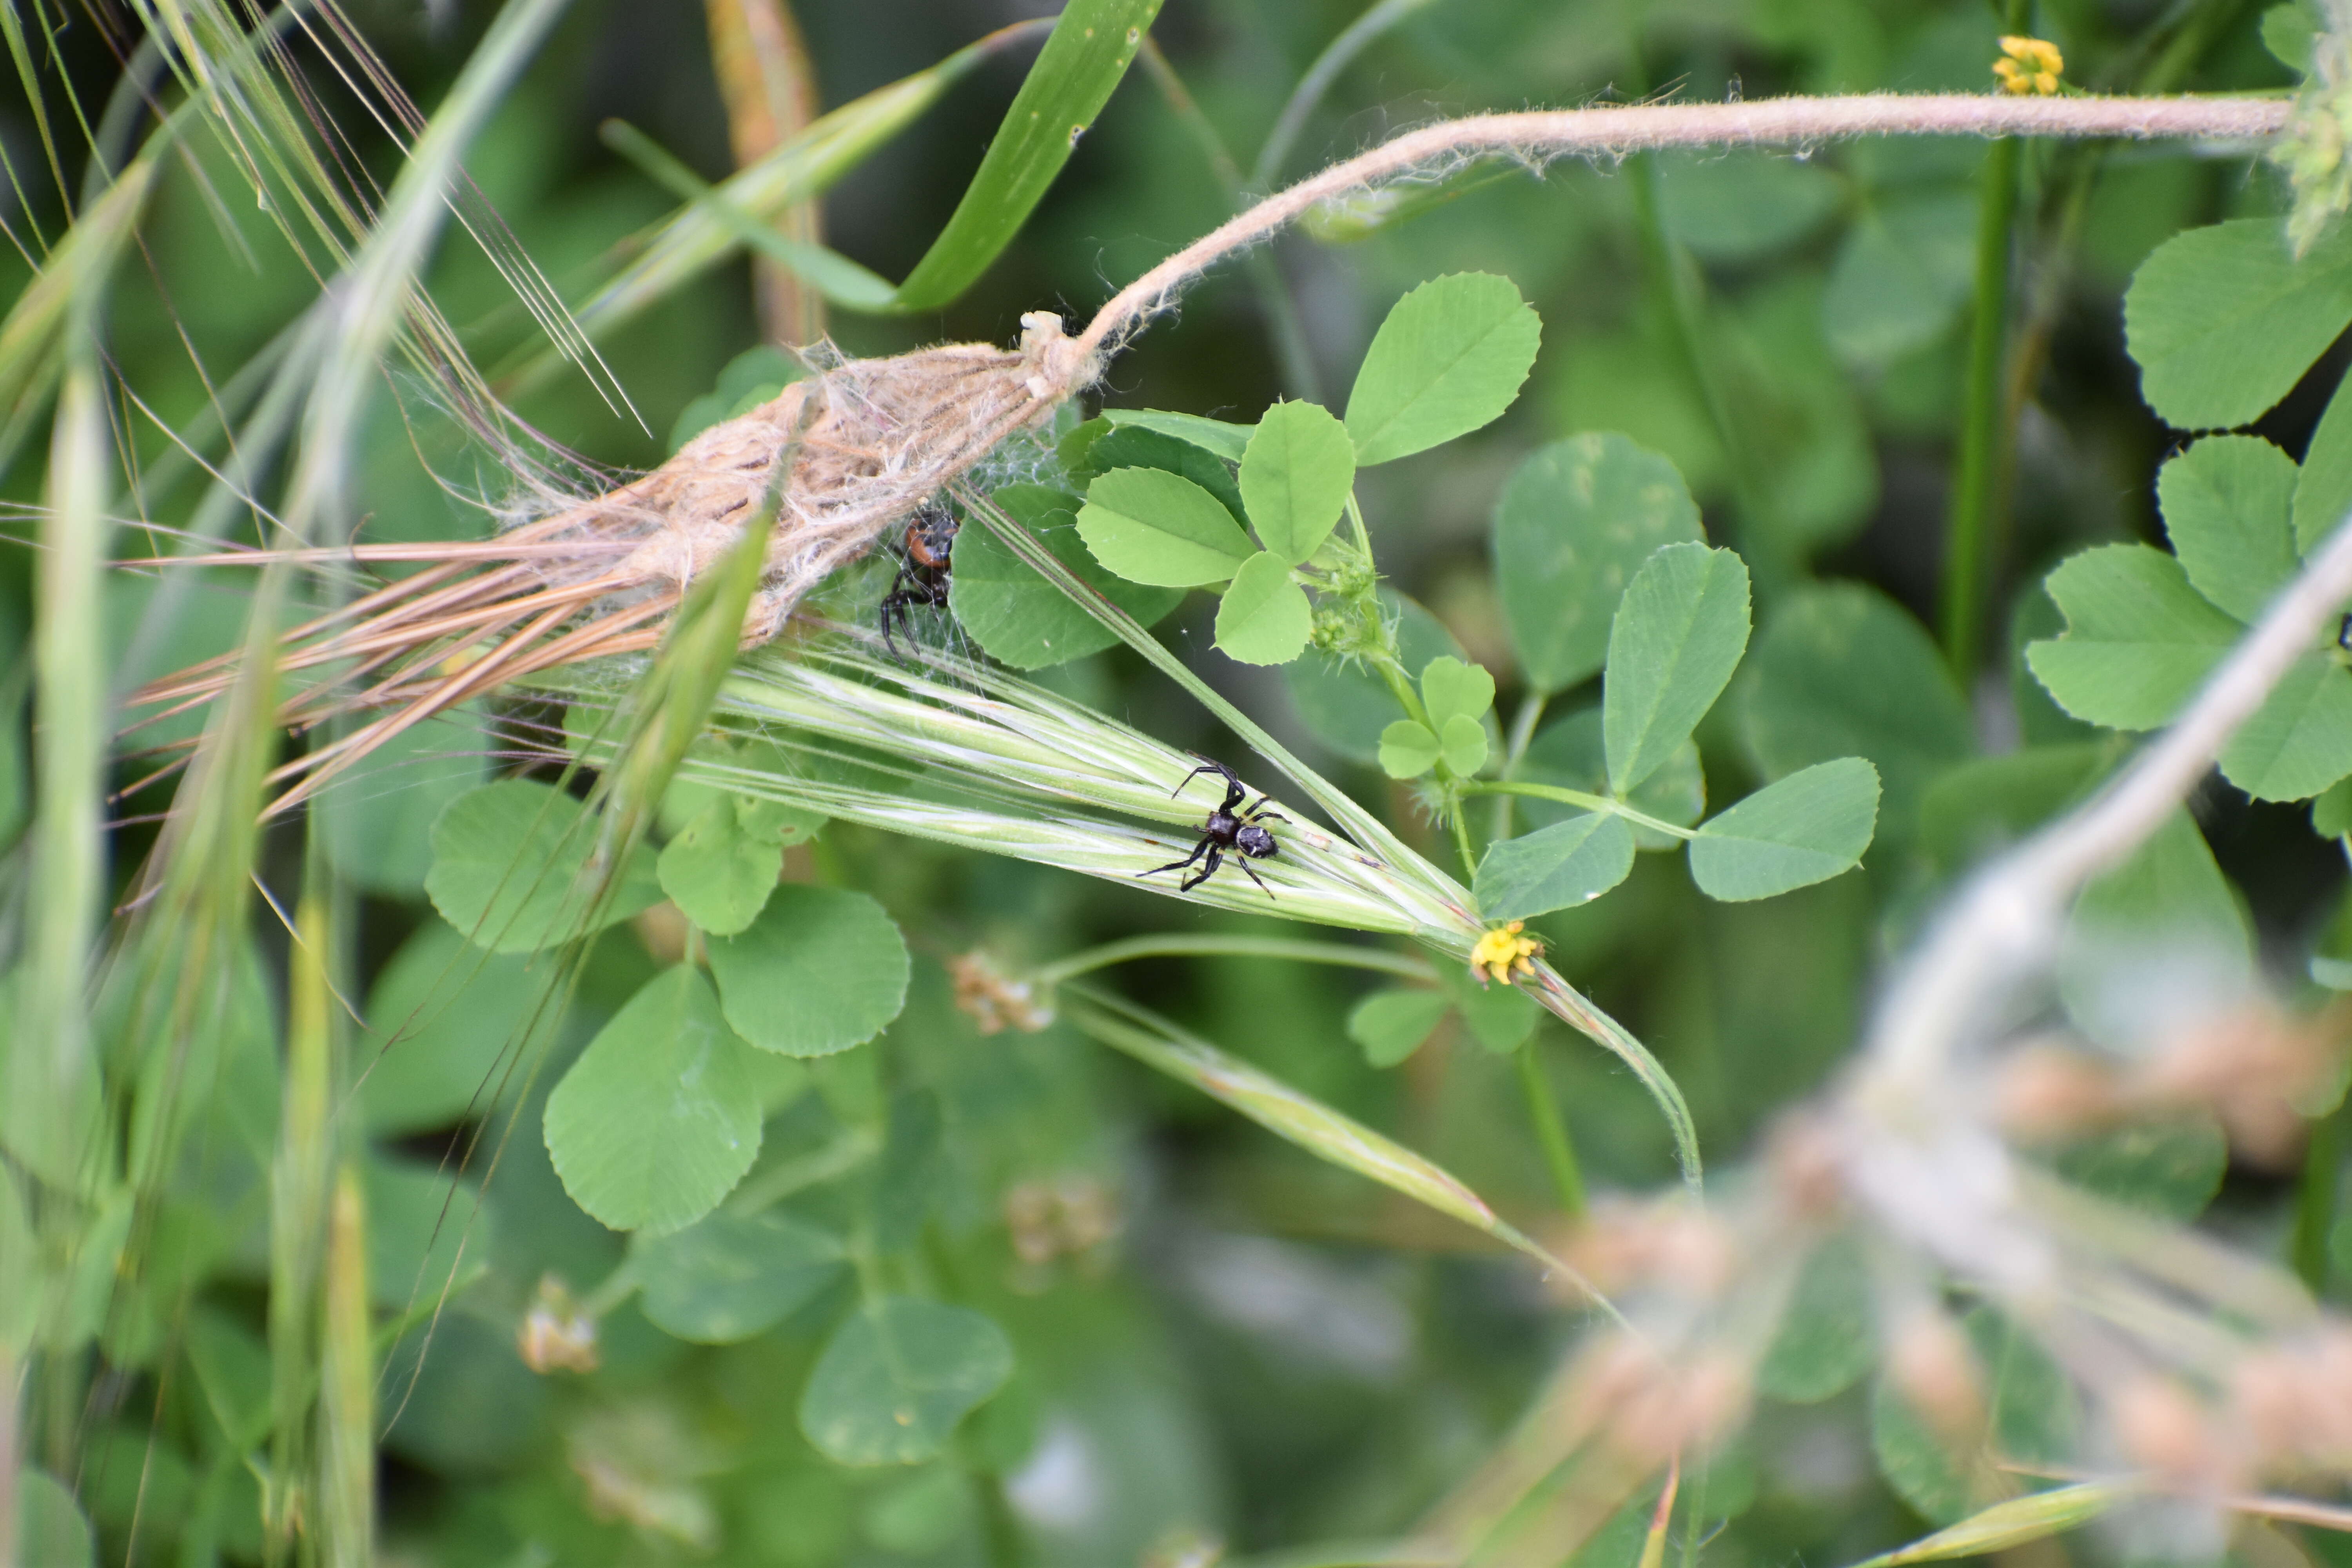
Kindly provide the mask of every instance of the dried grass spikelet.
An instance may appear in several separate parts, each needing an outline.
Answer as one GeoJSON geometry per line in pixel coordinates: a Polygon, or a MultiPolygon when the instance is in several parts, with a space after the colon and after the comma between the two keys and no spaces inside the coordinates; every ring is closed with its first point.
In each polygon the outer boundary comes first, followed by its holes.
{"type": "MultiPolygon", "coordinates": [[[[415,723],[507,682],[561,665],[652,647],[690,583],[726,553],[772,494],[777,512],[761,583],[745,616],[744,646],[772,640],[801,600],[835,570],[866,553],[887,531],[1019,430],[1040,421],[1098,374],[1099,358],[1066,335],[1055,314],[1024,314],[1020,349],[956,343],[871,361],[835,359],[766,404],[700,433],[659,468],[600,495],[549,506],[485,545],[437,547],[428,566],[292,630],[281,647],[281,669],[333,674],[289,700],[280,717],[298,727],[355,710],[386,712],[273,774],[279,811],[314,792],[328,777],[415,723]]],[[[132,699],[159,717],[209,700],[236,679],[226,657],[155,682],[132,699]]],[[[363,547],[301,552],[320,561],[417,560],[418,546],[363,547]]]]}

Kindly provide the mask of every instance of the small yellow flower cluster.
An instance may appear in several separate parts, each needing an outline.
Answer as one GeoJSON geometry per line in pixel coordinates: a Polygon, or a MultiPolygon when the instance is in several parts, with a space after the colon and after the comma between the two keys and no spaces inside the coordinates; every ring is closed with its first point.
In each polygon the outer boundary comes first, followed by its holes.
{"type": "Polygon", "coordinates": [[[1505,925],[1486,931],[1475,944],[1470,959],[1470,970],[1485,984],[1489,979],[1511,984],[1515,974],[1532,974],[1532,960],[1542,952],[1541,942],[1521,934],[1524,921],[1513,921],[1505,925]]]}
{"type": "Polygon", "coordinates": [[[2057,90],[2064,62],[2057,47],[2046,40],[2027,37],[2005,36],[1999,39],[2004,58],[1994,62],[1992,68],[2004,91],[2013,95],[2053,95],[2057,90]]]}

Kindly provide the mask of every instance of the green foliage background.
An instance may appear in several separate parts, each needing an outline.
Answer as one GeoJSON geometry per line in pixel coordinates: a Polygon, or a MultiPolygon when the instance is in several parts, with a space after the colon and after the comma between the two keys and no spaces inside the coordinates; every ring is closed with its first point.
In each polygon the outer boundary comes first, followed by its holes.
{"type": "MultiPolygon", "coordinates": [[[[2344,509],[2352,416],[2324,411],[2340,370],[2351,255],[2340,236],[2293,267],[2273,247],[2280,183],[2240,152],[2025,148],[2013,351],[2034,370],[2016,426],[1979,668],[1952,671],[1933,630],[1980,222],[1977,141],[1826,146],[1473,173],[1273,246],[1261,265],[1229,266],[1114,362],[1099,401],[1244,428],[1281,399],[1320,402],[1347,422],[1278,415],[1301,521],[1190,426],[1112,423],[998,503],[1433,862],[1470,879],[1429,793],[1507,765],[1554,795],[1454,797],[1479,837],[1507,841],[1475,876],[1496,921],[1522,913],[1570,979],[1655,1051],[1728,1165],[1780,1111],[1825,1083],[1855,1037],[1879,967],[1968,868],[2063,806],[2160,723],[2344,509]],[[1348,395],[1408,291],[1460,273],[1507,280],[1535,310],[1489,302],[1533,360],[1509,412],[1398,436],[1348,395]],[[1388,594],[1408,706],[1333,652],[1284,568],[1323,547],[1342,453],[1388,594]],[[1098,545],[1099,521],[1142,471],[1188,485],[1254,575],[1249,616],[1098,545]],[[1781,880],[1700,840],[1687,856],[1646,851],[1748,798],[1741,831],[1846,847],[1781,880]],[[1699,605],[1664,654],[1621,653],[1626,602],[1699,605]],[[1614,791],[1641,820],[1563,805],[1614,791]]],[[[1285,938],[1274,916],[1179,904],[1110,882],[844,824],[688,783],[662,797],[654,840],[579,897],[561,840],[578,810],[550,769],[479,788],[510,761],[488,708],[463,710],[373,761],[303,832],[275,826],[254,847],[259,880],[289,911],[324,868],[349,891],[333,936],[355,1023],[336,1090],[367,1218],[364,1301],[382,1449],[374,1475],[387,1561],[808,1564],[1171,1563],[1400,1536],[1507,1432],[1586,1318],[1534,1287],[1525,1260],[1106,1050],[1066,1018],[983,1036],[957,1004],[948,961],[976,950],[1013,976],[1121,937],[1285,938]],[[596,1320],[594,1370],[533,1372],[516,1348],[533,1311],[596,1320]]],[[[21,1526],[59,1562],[260,1562],[287,1337],[272,1326],[272,1173],[307,1018],[287,928],[268,911],[194,1034],[211,1097],[193,1105],[171,1180],[78,1217],[26,1386],[21,1526]]],[[[1171,3],[1151,28],[1188,100],[1131,69],[1003,257],[947,305],[929,262],[1029,58],[986,61],[853,169],[824,202],[825,241],[925,307],[894,316],[836,311],[851,355],[1014,339],[1022,311],[1096,301],[1232,211],[1244,166],[1300,74],[1356,9],[1275,0],[1171,3]]],[[[1675,1142],[1655,1105],[1614,1059],[1502,990],[1272,957],[1152,955],[1117,972],[1118,994],[1427,1156],[1523,1232],[1565,1234],[1559,1152],[1529,1129],[1530,1073],[1594,1191],[1671,1184],[1675,1142]]],[[[1284,170],[1297,175],[1416,120],[1529,102],[1984,89],[2002,19],[1979,4],[1464,0],[1407,15],[1340,75],[1284,170]]],[[[1967,1480],[1871,1373],[1863,1262],[1840,1247],[1811,1264],[1761,1377],[1754,1428],[1716,1458],[1675,1531],[1710,1563],[1854,1561],[1962,1516],[1967,1480]]],[[[698,7],[580,2],[558,24],[466,154],[466,170],[563,299],[578,303],[595,258],[677,205],[599,124],[617,118],[717,181],[730,171],[698,7]]],[[[2352,827],[2352,675],[2316,649],[2293,712],[2225,759],[2217,788],[2105,890],[2116,922],[2199,921],[2241,973],[2350,975],[2341,857],[2325,841],[2352,827]]],[[[217,148],[164,167],[103,307],[129,490],[166,450],[156,431],[199,426],[222,377],[262,354],[314,286],[217,148]]],[[[794,373],[759,344],[740,260],[677,288],[598,341],[634,417],[588,376],[514,381],[514,408],[556,441],[613,468],[654,463],[794,373]]],[[[958,582],[981,593],[924,635],[956,654],[966,633],[1049,690],[1240,767],[1240,748],[1199,708],[967,521],[958,582]]],[[[2325,1293],[2337,1173],[2228,1168],[2210,1120],[2071,1154],[2070,1174],[2179,1219],[2217,1205],[2242,1232],[2305,1228],[2296,1262],[2325,1293]]],[[[512,483],[396,369],[369,407],[348,473],[375,542],[478,538],[512,483]]],[[[2072,81],[2213,90],[2290,87],[2256,7],[2048,4],[2072,81]]],[[[931,67],[1005,19],[1002,6],[898,0],[799,5],[824,106],[931,67]]],[[[236,645],[251,583],[118,574],[94,690],[115,692],[236,645]]],[[[0,831],[13,906],[33,900],[26,710],[38,552],[0,545],[0,831]]],[[[458,236],[422,276],[479,365],[523,366],[539,351],[509,282],[458,236]]],[[[431,110],[482,37],[489,8],[347,7],[418,102],[431,110]]],[[[2014,1452],[2063,1458],[2082,1418],[2053,1373],[1990,1312],[1969,1321],[2002,1373],[1996,1419],[2014,1452]]],[[[13,231],[56,233],[24,102],[0,98],[0,142],[28,196],[4,210],[13,231]]],[[[320,110],[387,180],[397,160],[344,88],[318,72],[320,110]]],[[[61,69],[101,102],[116,77],[105,27],[58,43],[61,69]]],[[[1638,1497],[1573,1560],[1631,1564],[1652,1500],[1638,1497]]],[[[46,493],[37,441],[0,473],[0,505],[28,519],[46,493]]],[[[109,841],[119,897],[155,837],[126,807],[109,841]]],[[[101,1055],[137,1061],[151,1025],[96,1004],[101,1055]]],[[[37,1161],[0,1163],[0,1261],[37,1161]]],[[[889,580],[877,557],[827,607],[868,615],[889,580]]],[[[17,300],[26,258],[0,250],[0,298],[17,300]]]]}

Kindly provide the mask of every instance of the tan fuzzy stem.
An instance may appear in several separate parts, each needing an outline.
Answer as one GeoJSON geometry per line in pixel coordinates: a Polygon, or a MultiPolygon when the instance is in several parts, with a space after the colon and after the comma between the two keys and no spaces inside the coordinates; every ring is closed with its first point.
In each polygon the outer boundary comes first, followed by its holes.
{"type": "Polygon", "coordinates": [[[2287,100],[2168,98],[2019,98],[1987,95],[1886,95],[1790,98],[1736,103],[1666,103],[1479,116],[1441,122],[1405,134],[1280,191],[1151,268],[1106,304],[1076,342],[1089,355],[1115,347],[1197,275],[1220,259],[1266,237],[1324,201],[1398,179],[1439,177],[1476,158],[1506,156],[1539,162],[1563,156],[1612,157],[1664,148],[1811,145],[1864,135],[1954,135],[2250,141],[2275,134],[2285,125],[2292,105],[2287,100]]]}

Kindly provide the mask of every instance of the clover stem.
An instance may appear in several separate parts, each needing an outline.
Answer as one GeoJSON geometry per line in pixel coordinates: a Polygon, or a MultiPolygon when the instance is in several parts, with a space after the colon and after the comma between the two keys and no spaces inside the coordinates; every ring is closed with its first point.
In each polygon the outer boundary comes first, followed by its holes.
{"type": "Polygon", "coordinates": [[[1383,972],[1419,981],[1433,978],[1430,965],[1417,958],[1374,948],[1341,943],[1240,935],[1171,933],[1149,935],[1111,942],[1081,951],[1034,971],[1029,980],[1042,990],[1108,965],[1150,957],[1177,956],[1257,957],[1318,963],[1383,972]]]}
{"type": "Polygon", "coordinates": [[[1536,1043],[1533,1037],[1520,1045],[1516,1053],[1520,1079],[1530,1118],[1551,1175],[1555,1190],[1564,1214],[1572,1218],[1580,1218],[1586,1211],[1586,1200],[1579,1163],[1536,1054],[1536,1043]]]}
{"type": "MultiPolygon", "coordinates": [[[[1522,760],[1547,704],[1547,695],[1539,690],[1530,690],[1520,703],[1511,724],[1499,776],[1507,781],[1522,760]]],[[[1511,796],[1507,793],[1495,795],[1495,811],[1490,837],[1498,840],[1511,836],[1513,808],[1511,796]]]]}
{"type": "Polygon", "coordinates": [[[1587,811],[1618,816],[1633,826],[1645,827],[1686,841],[1701,836],[1696,831],[1666,822],[1609,797],[1553,786],[1507,780],[1465,781],[1460,787],[1466,794],[1522,795],[1555,801],[1587,811]]]}
{"type": "Polygon", "coordinates": [[[1463,862],[1465,876],[1475,879],[1477,861],[1473,843],[1469,834],[1460,795],[1461,784],[1449,780],[1448,786],[1451,796],[1447,815],[1455,846],[1463,862]]]}

